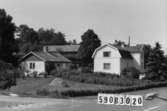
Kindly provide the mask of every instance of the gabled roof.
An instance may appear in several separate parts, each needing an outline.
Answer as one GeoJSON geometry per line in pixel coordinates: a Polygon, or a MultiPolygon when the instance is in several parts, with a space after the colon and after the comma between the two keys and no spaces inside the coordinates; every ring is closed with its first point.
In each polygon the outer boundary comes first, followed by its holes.
{"type": "Polygon", "coordinates": [[[108,46],[116,50],[118,49],[111,44],[109,43],[107,44],[105,44],[95,49],[94,54],[93,52],[92,58],[94,58],[94,57],[99,50],[107,46],[108,46]]]}
{"type": "Polygon", "coordinates": [[[48,51],[51,52],[77,52],[80,46],[81,45],[47,45],[49,46],[45,46],[43,47],[47,47],[48,51]]]}
{"type": "Polygon", "coordinates": [[[129,47],[124,47],[116,46],[110,43],[103,45],[97,48],[94,52],[92,56],[93,59],[94,57],[97,52],[98,51],[103,48],[103,47],[108,46],[114,49],[118,50],[122,58],[127,59],[133,59],[132,55],[130,54],[133,53],[141,53],[142,52],[141,48],[133,46],[129,47]]]}
{"type": "Polygon", "coordinates": [[[31,52],[33,51],[30,52],[24,56],[22,56],[24,57],[20,59],[22,60],[26,59],[30,54],[31,56],[31,54],[35,56],[43,61],[59,62],[71,62],[71,61],[60,54],[58,53],[50,54],[52,53],[42,52],[31,52]]]}

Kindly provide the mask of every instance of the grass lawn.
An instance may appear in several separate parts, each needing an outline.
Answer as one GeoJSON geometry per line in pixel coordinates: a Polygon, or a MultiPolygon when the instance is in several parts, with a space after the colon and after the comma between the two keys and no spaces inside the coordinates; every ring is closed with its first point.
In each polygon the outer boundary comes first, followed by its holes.
{"type": "Polygon", "coordinates": [[[20,95],[31,96],[35,96],[36,94],[36,90],[40,89],[47,86],[53,79],[54,78],[27,78],[25,79],[18,79],[17,81],[17,85],[10,88],[9,91],[20,95]]]}
{"type": "Polygon", "coordinates": [[[51,91],[55,91],[56,90],[60,91],[67,90],[89,90],[106,89],[113,89],[118,88],[118,86],[114,86],[100,85],[93,84],[81,83],[67,80],[63,80],[68,84],[68,87],[56,86],[49,86],[50,82],[55,78],[27,78],[25,79],[18,79],[17,81],[17,85],[10,88],[8,91],[11,92],[18,94],[22,96],[36,96],[36,97],[39,95],[36,95],[36,91],[44,88],[46,89],[46,88],[51,91]]]}
{"type": "Polygon", "coordinates": [[[124,92],[140,90],[156,87],[167,86],[167,81],[161,82],[157,83],[159,82],[153,83],[155,82],[145,84],[141,84],[134,86],[127,86],[109,85],[103,85],[77,82],[71,81],[70,80],[60,79],[68,85],[66,86],[60,85],[50,86],[51,81],[55,79],[55,77],[51,77],[47,78],[34,78],[18,79],[17,81],[17,85],[12,87],[8,90],[2,91],[0,91],[2,93],[6,92],[10,92],[18,94],[21,96],[41,97],[69,97],[86,96],[90,96],[95,95],[100,92],[111,93],[120,93],[124,92]]]}

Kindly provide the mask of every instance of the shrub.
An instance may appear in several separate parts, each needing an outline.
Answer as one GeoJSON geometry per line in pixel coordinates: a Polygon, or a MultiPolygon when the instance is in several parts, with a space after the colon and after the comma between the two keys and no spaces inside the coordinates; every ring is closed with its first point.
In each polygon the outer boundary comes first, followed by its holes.
{"type": "Polygon", "coordinates": [[[15,69],[11,64],[3,62],[4,61],[0,61],[0,88],[3,89],[9,88],[13,85],[16,85],[16,76],[15,69]]]}
{"type": "Polygon", "coordinates": [[[89,73],[93,71],[91,69],[93,68],[86,66],[88,67],[81,67],[81,72],[85,73],[89,73]]]}
{"type": "Polygon", "coordinates": [[[122,71],[121,75],[122,75],[128,78],[137,79],[139,78],[140,71],[137,69],[133,67],[129,67],[131,68],[126,68],[122,71]]]}
{"type": "Polygon", "coordinates": [[[50,93],[47,89],[41,89],[40,91],[40,89],[36,91],[36,93],[37,95],[46,96],[50,93]]]}
{"type": "Polygon", "coordinates": [[[138,84],[133,86],[122,87],[104,88],[103,87],[101,88],[90,88],[86,89],[74,88],[61,89],[57,89],[50,91],[49,89],[45,89],[37,90],[37,94],[39,95],[55,97],[69,97],[86,96],[90,96],[97,95],[99,93],[119,93],[133,91],[146,89],[156,87],[162,87],[167,86],[167,81],[159,82],[155,82],[147,81],[145,82],[141,81],[140,83],[142,84],[138,84]]]}
{"type": "Polygon", "coordinates": [[[109,85],[124,86],[132,86],[139,83],[140,80],[132,80],[124,77],[120,77],[120,76],[114,74],[98,73],[85,73],[76,71],[72,70],[74,71],[68,71],[56,72],[52,71],[53,75],[56,75],[54,76],[69,80],[79,82],[85,83],[100,84],[109,85]]]}
{"type": "Polygon", "coordinates": [[[16,78],[25,78],[25,75],[23,71],[19,69],[15,69],[14,71],[16,78]]]}
{"type": "Polygon", "coordinates": [[[47,78],[48,73],[46,72],[42,72],[38,74],[38,77],[42,77],[47,78]]]}

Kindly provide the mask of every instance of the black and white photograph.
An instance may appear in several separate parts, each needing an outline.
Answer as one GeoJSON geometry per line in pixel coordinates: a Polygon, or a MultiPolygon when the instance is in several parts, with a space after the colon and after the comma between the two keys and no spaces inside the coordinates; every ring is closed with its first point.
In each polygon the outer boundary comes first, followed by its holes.
{"type": "Polygon", "coordinates": [[[0,111],[167,111],[167,22],[167,0],[0,0],[0,111]]]}

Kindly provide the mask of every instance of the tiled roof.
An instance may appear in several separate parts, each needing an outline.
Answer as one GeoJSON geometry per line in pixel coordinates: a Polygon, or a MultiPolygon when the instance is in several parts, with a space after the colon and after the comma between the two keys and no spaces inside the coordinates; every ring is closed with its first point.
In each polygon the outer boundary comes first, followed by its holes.
{"type": "Polygon", "coordinates": [[[81,45],[51,45],[49,46],[45,46],[43,47],[47,47],[48,51],[51,52],[77,52],[80,46],[81,45]]]}
{"type": "Polygon", "coordinates": [[[52,54],[54,53],[40,52],[31,52],[29,53],[23,57],[23,59],[27,57],[28,55],[32,54],[37,57],[45,61],[58,62],[71,62],[71,61],[60,54],[58,53],[56,53],[52,54]]]}

